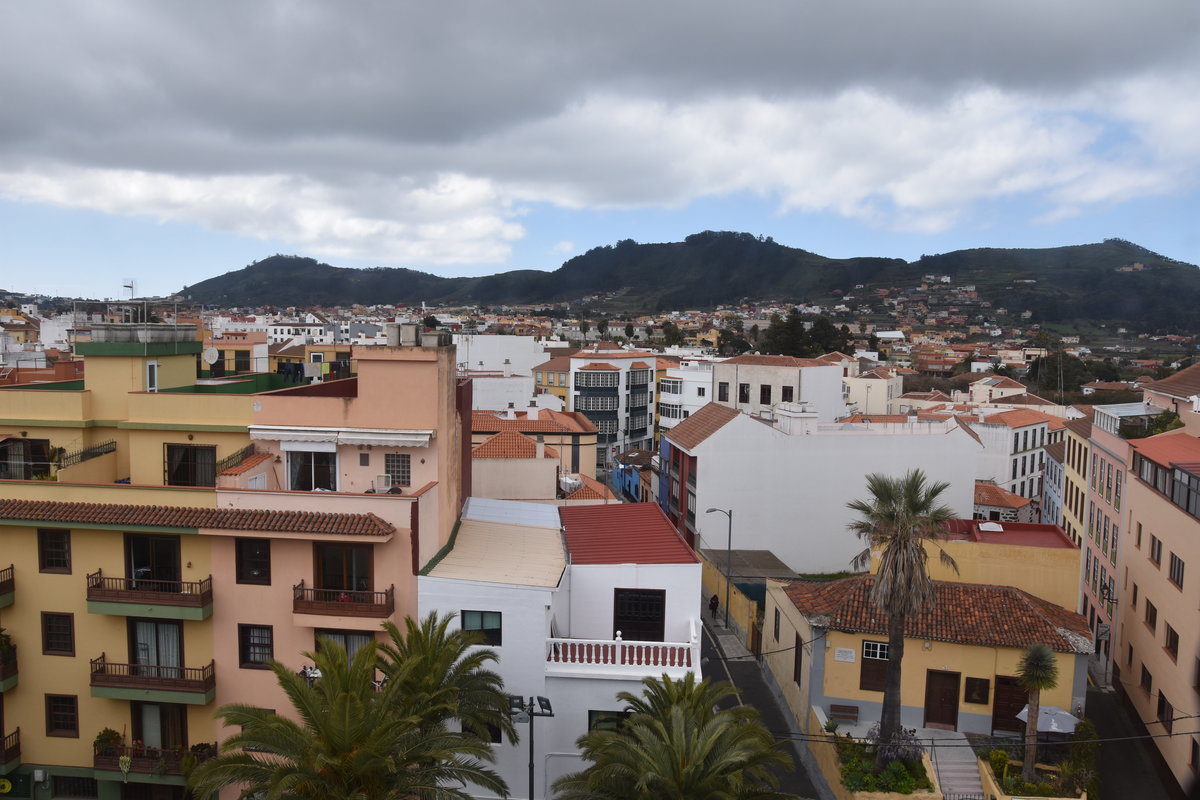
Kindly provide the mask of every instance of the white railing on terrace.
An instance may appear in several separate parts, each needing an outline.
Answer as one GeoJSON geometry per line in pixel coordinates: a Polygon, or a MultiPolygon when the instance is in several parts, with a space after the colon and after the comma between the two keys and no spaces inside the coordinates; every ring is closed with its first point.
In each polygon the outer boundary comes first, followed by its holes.
{"type": "Polygon", "coordinates": [[[603,640],[595,639],[551,638],[547,640],[547,672],[590,673],[602,677],[597,673],[612,674],[636,674],[640,675],[694,671],[699,669],[700,645],[696,622],[693,618],[689,623],[690,642],[664,642],[624,641],[619,631],[614,639],[603,640]]]}

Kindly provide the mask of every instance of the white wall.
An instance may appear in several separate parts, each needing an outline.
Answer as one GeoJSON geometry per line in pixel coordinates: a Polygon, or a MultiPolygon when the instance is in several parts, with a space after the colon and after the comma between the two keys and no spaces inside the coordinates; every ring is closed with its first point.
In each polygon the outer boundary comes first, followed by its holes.
{"type": "MultiPolygon", "coordinates": [[[[697,508],[733,509],[733,545],[734,549],[768,549],[798,573],[842,571],[866,545],[847,531],[847,525],[857,517],[845,505],[852,500],[867,499],[866,474],[877,473],[898,477],[911,468],[922,469],[930,481],[948,481],[950,486],[941,498],[960,518],[972,517],[976,459],[982,448],[960,428],[933,424],[873,426],[871,431],[819,431],[810,435],[790,436],[741,414],[691,451],[697,458],[697,508]]],[[[699,513],[696,522],[703,546],[725,546],[726,526],[724,515],[699,513]]]]}
{"type": "MultiPolygon", "coordinates": [[[[513,373],[532,377],[533,367],[546,361],[550,356],[545,353],[544,344],[531,336],[453,334],[452,339],[457,348],[457,360],[471,370],[507,370],[513,373]]],[[[492,406],[501,408],[505,406],[492,406]]]]}
{"type": "MultiPolygon", "coordinates": [[[[534,380],[532,374],[525,374],[506,377],[472,376],[473,410],[504,410],[511,402],[517,410],[525,409],[534,397],[534,380]]],[[[495,338],[509,338],[507,337],[491,337],[495,338]]]]}
{"type": "Polygon", "coordinates": [[[666,589],[664,640],[670,642],[687,642],[690,637],[690,620],[695,619],[701,594],[701,566],[697,564],[623,564],[619,565],[573,565],[571,569],[573,586],[569,634],[571,638],[610,639],[613,635],[614,588],[666,589]]]}

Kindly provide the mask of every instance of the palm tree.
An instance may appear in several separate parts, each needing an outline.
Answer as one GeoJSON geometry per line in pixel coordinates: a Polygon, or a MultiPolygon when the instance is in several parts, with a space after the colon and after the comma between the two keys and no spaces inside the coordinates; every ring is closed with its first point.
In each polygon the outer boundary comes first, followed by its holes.
{"type": "Polygon", "coordinates": [[[1053,652],[1047,645],[1039,643],[1032,646],[1023,654],[1018,666],[1018,682],[1028,693],[1028,712],[1025,736],[1025,750],[1022,777],[1026,782],[1032,783],[1036,780],[1035,766],[1037,751],[1038,721],[1040,710],[1040,691],[1053,689],[1057,686],[1058,666],[1053,652]]]}
{"type": "Polygon", "coordinates": [[[311,683],[277,661],[268,662],[300,721],[294,721],[262,708],[241,704],[222,706],[216,714],[225,724],[242,730],[222,743],[222,754],[197,766],[188,777],[188,786],[198,799],[207,800],[226,787],[240,787],[242,797],[258,796],[272,800],[400,800],[404,798],[469,798],[463,787],[469,782],[507,797],[507,785],[486,763],[494,758],[489,745],[474,734],[423,725],[422,708],[404,695],[402,683],[385,683],[378,688],[373,681],[378,656],[374,642],[359,648],[351,660],[343,646],[323,638],[315,653],[304,653],[320,671],[321,677],[311,683]]]}
{"type": "Polygon", "coordinates": [[[590,767],[559,779],[553,785],[556,800],[779,800],[794,796],[775,790],[778,780],[771,768],[789,768],[792,762],[762,725],[756,710],[743,706],[713,712],[715,705],[734,691],[726,684],[697,683],[692,673],[677,682],[666,676],[644,679],[642,697],[623,691],[616,696],[626,705],[626,717],[616,730],[594,729],[576,741],[590,767]]]}
{"type": "MultiPolygon", "coordinates": [[[[879,742],[889,743],[901,726],[901,668],[904,649],[904,632],[907,619],[933,601],[934,587],[926,568],[928,555],[925,544],[945,536],[945,524],[956,516],[951,508],[938,503],[940,496],[950,485],[945,482],[929,483],[923,471],[914,468],[898,479],[876,473],[866,476],[870,500],[854,500],[847,507],[861,515],[848,528],[869,546],[852,561],[855,568],[862,569],[870,564],[873,550],[879,550],[879,561],[870,599],[887,617],[888,663],[880,725],[879,742]]],[[[947,553],[939,548],[941,560],[957,572],[957,565],[947,553]]],[[[884,748],[879,748],[881,767],[884,748]]]]}
{"type": "Polygon", "coordinates": [[[403,632],[390,620],[383,625],[390,639],[379,647],[378,667],[390,683],[399,683],[401,692],[422,710],[422,727],[428,729],[457,719],[463,731],[469,731],[487,741],[492,729],[498,729],[514,744],[518,738],[501,677],[486,667],[499,659],[494,650],[476,647],[483,643],[482,635],[476,632],[450,628],[454,614],[439,618],[437,612],[432,612],[419,623],[407,617],[403,632]]]}

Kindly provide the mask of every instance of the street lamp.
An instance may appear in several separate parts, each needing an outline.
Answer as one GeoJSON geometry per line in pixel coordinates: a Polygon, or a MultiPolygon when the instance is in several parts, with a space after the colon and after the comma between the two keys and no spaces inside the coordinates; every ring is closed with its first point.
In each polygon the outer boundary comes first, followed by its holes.
{"type": "Polygon", "coordinates": [[[543,696],[531,697],[527,701],[520,695],[509,695],[509,709],[514,721],[518,723],[529,723],[530,727],[529,736],[529,758],[528,769],[529,791],[529,800],[533,800],[535,784],[534,739],[533,717],[551,717],[555,716],[549,699],[543,696]]]}
{"type": "Polygon", "coordinates": [[[729,614],[730,588],[732,568],[731,540],[732,534],[732,525],[733,509],[708,508],[705,513],[711,513],[718,512],[726,515],[728,524],[727,529],[727,558],[725,604],[725,628],[729,630],[729,614]]]}

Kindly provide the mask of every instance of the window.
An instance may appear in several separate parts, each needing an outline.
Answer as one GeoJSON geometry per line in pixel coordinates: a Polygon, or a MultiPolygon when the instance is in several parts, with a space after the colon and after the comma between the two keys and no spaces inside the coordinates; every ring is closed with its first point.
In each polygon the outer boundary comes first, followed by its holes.
{"type": "Polygon", "coordinates": [[[628,717],[630,712],[606,710],[588,710],[588,730],[599,730],[616,732],[622,729],[628,717]]]}
{"type": "Polygon", "coordinates": [[[53,778],[53,797],[58,798],[97,798],[99,794],[97,780],[92,778],[56,775],[53,778]]]}
{"type": "Polygon", "coordinates": [[[159,364],[155,361],[148,361],[146,364],[146,392],[158,392],[158,370],[159,364]]]}
{"type": "Polygon", "coordinates": [[[71,695],[45,694],[46,736],[78,738],[78,719],[77,696],[71,695]]]}
{"type": "Polygon", "coordinates": [[[1165,631],[1165,649],[1173,660],[1177,660],[1179,647],[1179,635],[1168,623],[1164,623],[1165,631]]]}
{"type": "Polygon", "coordinates": [[[619,386],[620,376],[619,371],[599,370],[587,370],[574,373],[574,385],[576,389],[583,388],[615,388],[619,386]]]}
{"type": "Polygon", "coordinates": [[[43,653],[47,655],[75,656],[74,640],[73,613],[63,613],[41,612],[43,653]]]}
{"type": "Polygon", "coordinates": [[[1146,601],[1144,619],[1146,624],[1152,631],[1156,631],[1157,615],[1157,610],[1155,605],[1149,601],[1146,601]]]}
{"type": "Polygon", "coordinates": [[[1142,537],[1143,527],[1141,522],[1137,523],[1135,542],[1135,547],[1140,549],[1142,544],[1142,537]]]}
{"type": "Polygon", "coordinates": [[[793,677],[794,682],[799,686],[802,684],[803,658],[803,642],[798,634],[795,635],[794,654],[793,677]]]}
{"type": "Polygon", "coordinates": [[[706,397],[706,387],[700,386],[702,387],[697,387],[697,397],[706,397]]]}
{"type": "Polygon", "coordinates": [[[67,574],[71,573],[70,548],[70,532],[55,530],[38,530],[39,571],[43,573],[58,573],[67,574]]]}
{"type": "Polygon", "coordinates": [[[771,405],[772,386],[764,384],[760,385],[759,402],[762,405],[771,405]]]}
{"type": "Polygon", "coordinates": [[[236,350],[234,353],[234,370],[239,373],[245,373],[250,371],[251,357],[250,351],[244,350],[236,350]]]}
{"type": "Polygon", "coordinates": [[[1152,676],[1144,664],[1143,664],[1141,668],[1140,680],[1139,685],[1149,695],[1152,691],[1152,676]]]}
{"type": "Polygon", "coordinates": [[[465,610],[461,612],[462,630],[477,631],[482,634],[483,640],[482,644],[493,646],[502,646],[502,612],[490,611],[465,610]]]}
{"type": "Polygon", "coordinates": [[[1185,563],[1173,551],[1170,555],[1169,570],[1169,575],[1170,581],[1178,587],[1182,589],[1184,580],[1184,571],[1185,563]]]}
{"type": "Polygon", "coordinates": [[[738,388],[738,403],[750,403],[750,384],[746,383],[739,383],[738,388]]]}
{"type": "Polygon", "coordinates": [[[986,705],[989,701],[990,689],[990,679],[984,678],[974,678],[968,677],[965,682],[964,701],[969,703],[986,705]]]}
{"type": "Polygon", "coordinates": [[[239,660],[241,668],[264,669],[269,668],[266,662],[273,657],[273,626],[238,624],[239,660]]]}
{"type": "Polygon", "coordinates": [[[1193,738],[1191,741],[1190,746],[1189,767],[1194,771],[1192,772],[1200,771],[1200,740],[1193,738]]]}
{"type": "Polygon", "coordinates": [[[404,453],[386,453],[385,458],[385,470],[394,486],[411,486],[411,455],[404,453]]]}
{"type": "Polygon", "coordinates": [[[1161,540],[1151,534],[1150,541],[1150,560],[1157,566],[1161,564],[1162,544],[1161,540]]]}
{"type": "Polygon", "coordinates": [[[682,393],[683,383],[682,379],[664,379],[659,382],[659,392],[666,394],[678,394],[682,393]]]}
{"type": "Polygon", "coordinates": [[[352,659],[357,650],[373,640],[373,635],[364,632],[329,629],[317,629],[315,633],[316,647],[320,646],[322,639],[327,639],[332,644],[341,646],[346,649],[348,658],[352,659]]]}
{"type": "Polygon", "coordinates": [[[1134,657],[1134,653],[1132,645],[1127,645],[1127,666],[1132,667],[1134,657]]]}
{"type": "Polygon", "coordinates": [[[718,382],[718,402],[729,402],[729,382],[718,382]]]}
{"type": "Polygon", "coordinates": [[[370,467],[370,454],[367,452],[363,452],[359,454],[359,467],[370,467]]]}
{"type": "Polygon", "coordinates": [[[1174,709],[1165,696],[1160,690],[1158,699],[1157,710],[1157,718],[1163,726],[1166,733],[1172,733],[1174,714],[1174,709]]]}
{"type": "Polygon", "coordinates": [[[794,396],[794,386],[783,386],[781,389],[781,401],[786,403],[793,402],[794,396]]]}
{"type": "Polygon", "coordinates": [[[289,481],[289,489],[299,491],[325,490],[336,491],[336,452],[290,451],[288,455],[289,481]]]}
{"type": "Polygon", "coordinates": [[[207,445],[165,444],[165,484],[172,486],[212,487],[216,485],[216,447],[207,445]]]}
{"type": "Polygon", "coordinates": [[[773,638],[778,643],[780,635],[780,625],[781,617],[779,609],[777,607],[774,611],[773,624],[773,638]]]}
{"type": "Polygon", "coordinates": [[[239,538],[235,540],[236,583],[243,584],[270,585],[271,581],[270,546],[270,539],[246,538],[239,538]]]}
{"type": "Polygon", "coordinates": [[[887,642],[864,641],[862,649],[862,660],[860,672],[860,689],[870,691],[884,691],[885,687],[888,657],[888,646],[887,642]]]}
{"type": "Polygon", "coordinates": [[[1138,600],[1139,590],[1138,586],[1135,582],[1132,586],[1132,593],[1131,608],[1136,611],[1138,600]]]}

